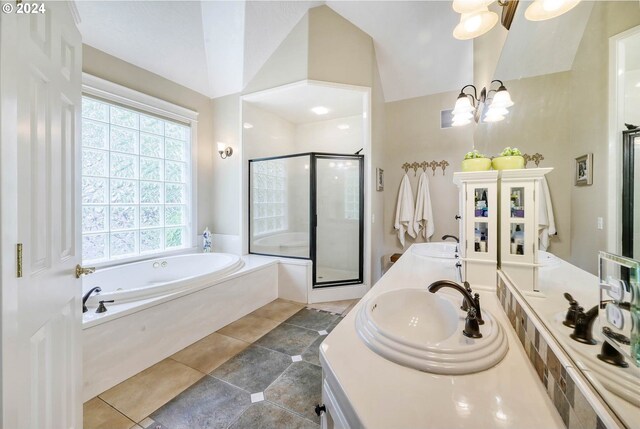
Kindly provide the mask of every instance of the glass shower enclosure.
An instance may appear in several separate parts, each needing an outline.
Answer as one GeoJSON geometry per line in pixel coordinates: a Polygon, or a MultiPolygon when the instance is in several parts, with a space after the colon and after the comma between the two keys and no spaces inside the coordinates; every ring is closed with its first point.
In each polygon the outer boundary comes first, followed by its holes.
{"type": "Polygon", "coordinates": [[[313,288],[363,283],[364,193],[364,155],[316,153],[305,153],[249,160],[249,253],[312,260],[313,264],[313,288]]]}

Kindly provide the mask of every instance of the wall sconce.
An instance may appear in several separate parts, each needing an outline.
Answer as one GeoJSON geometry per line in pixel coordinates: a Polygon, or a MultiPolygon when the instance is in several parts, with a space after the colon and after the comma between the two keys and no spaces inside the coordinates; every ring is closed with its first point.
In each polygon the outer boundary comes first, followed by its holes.
{"type": "MultiPolygon", "coordinates": [[[[454,11],[461,14],[460,22],[454,27],[453,35],[456,39],[463,40],[473,39],[486,33],[493,28],[498,21],[498,14],[487,9],[495,0],[453,0],[453,7],[454,11]]],[[[534,0],[525,12],[525,17],[531,21],[540,21],[557,17],[574,8],[582,0],[534,0]]],[[[498,5],[502,7],[501,23],[509,31],[515,15],[519,0],[497,0],[498,5]]]]}
{"type": "Polygon", "coordinates": [[[222,142],[218,142],[217,144],[218,154],[219,152],[221,159],[225,159],[229,157],[233,154],[233,151],[231,147],[222,142]]]}
{"type": "Polygon", "coordinates": [[[503,120],[508,112],[508,108],[514,105],[509,93],[501,80],[493,80],[490,85],[490,90],[483,88],[478,95],[475,85],[467,85],[462,88],[453,110],[453,119],[452,126],[463,126],[471,123],[472,118],[477,124],[486,105],[488,107],[483,119],[484,122],[497,122],[503,120]],[[491,89],[491,87],[495,82],[499,85],[497,89],[491,89]],[[473,93],[464,91],[469,88],[473,89],[473,93]]]}

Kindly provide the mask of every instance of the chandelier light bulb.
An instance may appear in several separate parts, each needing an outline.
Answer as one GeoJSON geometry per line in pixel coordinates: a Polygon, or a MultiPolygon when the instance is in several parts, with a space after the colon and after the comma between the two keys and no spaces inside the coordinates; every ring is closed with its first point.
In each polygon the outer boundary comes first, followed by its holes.
{"type": "Polygon", "coordinates": [[[494,12],[487,10],[489,9],[485,6],[474,12],[462,14],[460,21],[456,27],[454,28],[453,35],[456,39],[463,40],[473,39],[484,34],[490,30],[495,26],[499,19],[498,15],[494,12]]]}
{"type": "Polygon", "coordinates": [[[579,4],[581,0],[536,0],[528,6],[525,12],[525,17],[531,21],[541,21],[551,19],[559,16],[569,11],[579,4]]]}

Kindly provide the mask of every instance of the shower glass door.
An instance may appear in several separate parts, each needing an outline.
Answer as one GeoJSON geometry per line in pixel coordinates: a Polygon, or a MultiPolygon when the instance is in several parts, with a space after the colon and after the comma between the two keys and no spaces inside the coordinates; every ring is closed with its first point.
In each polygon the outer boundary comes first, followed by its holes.
{"type": "Polygon", "coordinates": [[[312,191],[315,233],[312,237],[316,240],[312,247],[314,263],[313,267],[314,287],[322,287],[363,283],[363,210],[364,206],[363,185],[363,157],[358,155],[339,155],[317,154],[314,158],[312,177],[314,178],[312,191]]]}

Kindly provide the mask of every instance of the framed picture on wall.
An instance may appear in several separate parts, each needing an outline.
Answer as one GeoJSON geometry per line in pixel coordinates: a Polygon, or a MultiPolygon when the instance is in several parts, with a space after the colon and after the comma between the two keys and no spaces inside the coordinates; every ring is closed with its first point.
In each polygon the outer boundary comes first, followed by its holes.
{"type": "Polygon", "coordinates": [[[593,153],[589,153],[575,159],[575,186],[583,186],[592,185],[593,171],[593,153]]]}
{"type": "Polygon", "coordinates": [[[376,168],[376,187],[377,191],[383,191],[384,189],[384,170],[380,168],[376,168]]]}

